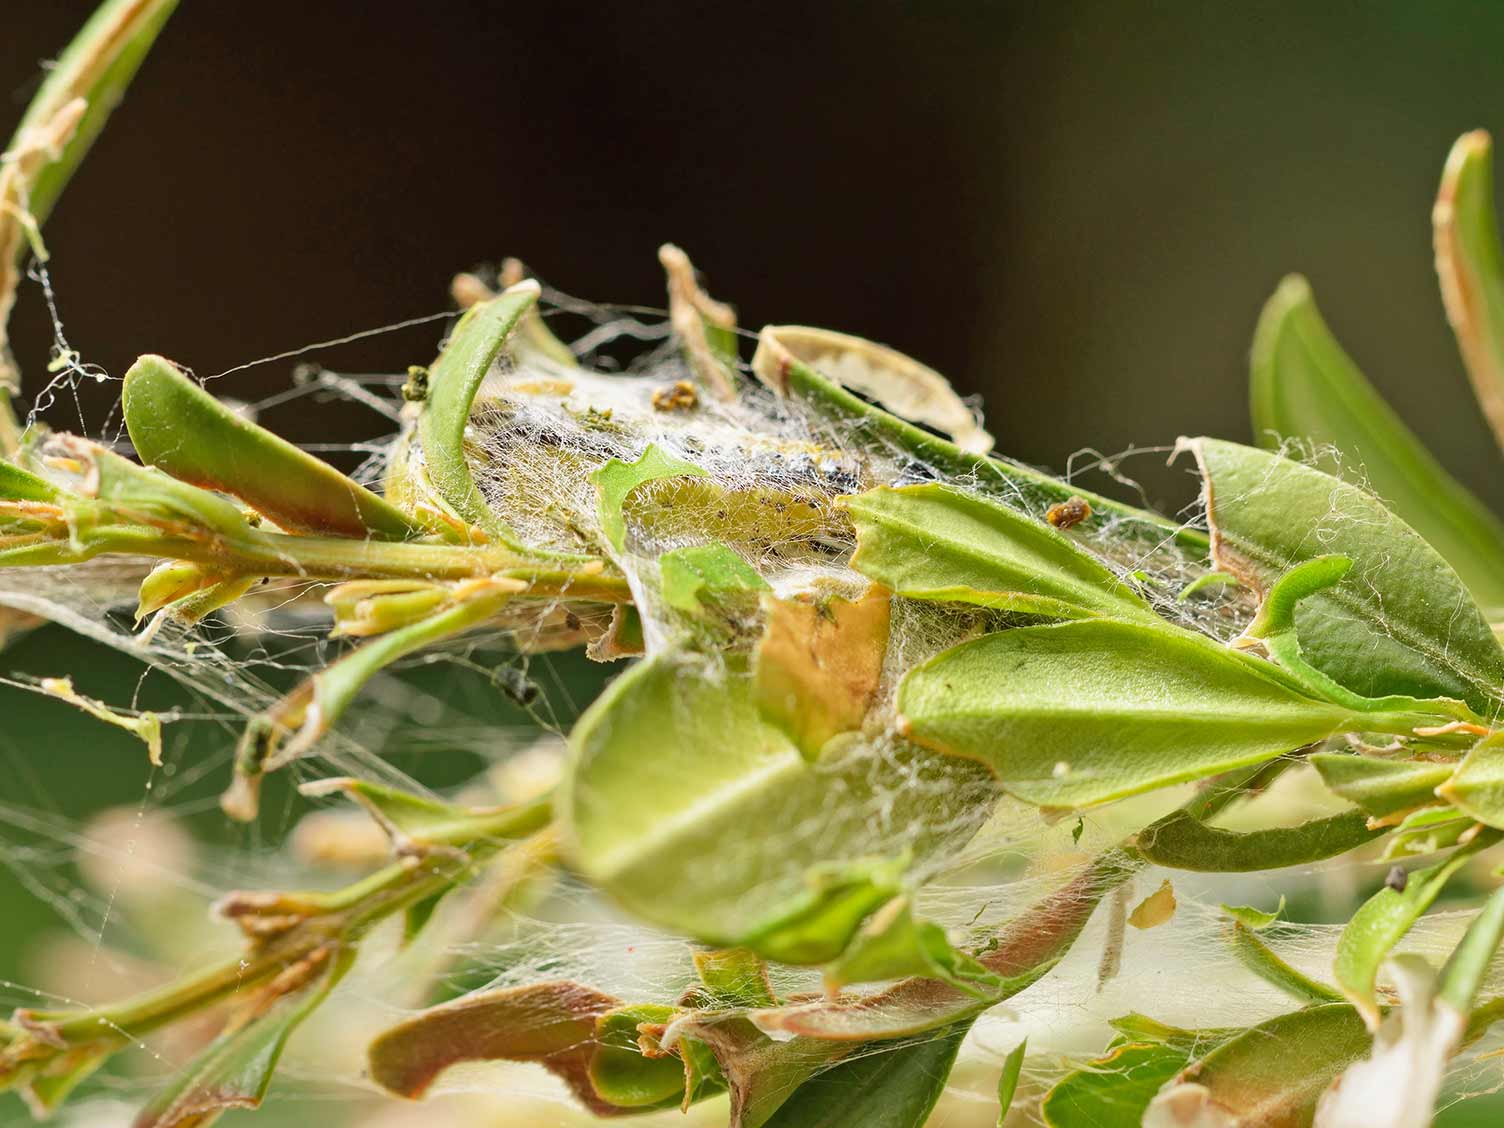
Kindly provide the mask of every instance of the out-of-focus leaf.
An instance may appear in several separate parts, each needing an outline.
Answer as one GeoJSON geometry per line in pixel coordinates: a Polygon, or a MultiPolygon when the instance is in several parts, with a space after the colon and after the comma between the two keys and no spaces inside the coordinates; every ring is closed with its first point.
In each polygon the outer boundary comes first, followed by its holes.
{"type": "Polygon", "coordinates": [[[1107,1054],[1068,1074],[1053,1086],[1042,1102],[1041,1115],[1048,1128],[1137,1128],[1147,1107],[1161,1086],[1186,1066],[1190,1050],[1165,1043],[1127,1043],[1110,1050],[1107,1054]]]}
{"type": "Polygon", "coordinates": [[[602,530],[609,544],[619,552],[624,548],[626,529],[623,507],[632,491],[649,482],[672,477],[708,477],[707,472],[694,464],[670,454],[655,444],[650,444],[635,462],[629,463],[613,458],[590,475],[599,490],[598,516],[602,530]]]}
{"type": "Polygon", "coordinates": [[[922,745],[988,763],[1006,791],[1040,806],[1082,807],[1264,761],[1351,728],[1408,732],[1417,719],[1364,714],[1361,725],[1350,711],[1304,696],[1298,684],[1273,664],[1236,652],[1193,633],[1111,620],[1087,620],[997,632],[954,647],[908,673],[897,697],[903,732],[922,745]]]}
{"type": "Polygon", "coordinates": [[[525,314],[535,305],[541,288],[535,280],[525,279],[493,299],[475,304],[459,319],[442,351],[428,372],[426,399],[416,428],[428,477],[439,497],[460,518],[515,547],[521,547],[512,531],[493,513],[475,482],[466,456],[465,437],[473,402],[495,360],[525,314]]]}
{"type": "Polygon", "coordinates": [[[1140,835],[1135,845],[1148,861],[1170,868],[1207,872],[1244,872],[1301,865],[1342,854],[1364,844],[1384,833],[1383,829],[1369,830],[1364,812],[1350,811],[1289,827],[1279,827],[1247,832],[1230,831],[1211,827],[1184,812],[1177,812],[1140,835]]]}
{"type": "Polygon", "coordinates": [[[1499,442],[1504,448],[1504,251],[1501,247],[1494,205],[1491,140],[1487,132],[1478,130],[1462,135],[1451,149],[1433,211],[1433,222],[1436,263],[1445,307],[1480,405],[1499,442]]]}
{"type": "Polygon", "coordinates": [[[765,628],[755,654],[753,696],[763,717],[787,734],[809,760],[815,760],[828,742],[839,734],[860,730],[880,684],[889,631],[890,601],[888,590],[873,584],[862,597],[853,601],[833,595],[823,598],[813,595],[784,600],[764,598],[765,628]]]}
{"type": "Polygon", "coordinates": [[[943,1091],[959,1049],[971,1024],[969,1020],[929,1038],[892,1047],[868,1045],[802,1084],[766,1123],[766,1128],[922,1128],[943,1091]]]}
{"type": "Polygon", "coordinates": [[[1343,995],[1334,988],[1308,977],[1279,956],[1240,920],[1234,919],[1227,930],[1227,937],[1235,955],[1244,966],[1264,980],[1303,1004],[1317,1004],[1343,1001],[1343,995]]]}
{"type": "Polygon", "coordinates": [[[1282,894],[1279,903],[1273,912],[1260,910],[1252,906],[1231,906],[1224,904],[1218,906],[1223,914],[1233,921],[1242,925],[1246,928],[1256,931],[1270,927],[1278,921],[1285,908],[1285,899],[1282,894]]]}
{"type": "Polygon", "coordinates": [[[997,1122],[998,1128],[1002,1128],[1015,1096],[1027,1050],[1027,1038],[1024,1038],[1005,1058],[999,1080],[998,1087],[999,1112],[997,1122]]]}
{"type": "Polygon", "coordinates": [[[899,891],[905,865],[961,844],[985,816],[994,793],[982,769],[904,746],[880,754],[854,740],[810,764],[782,731],[762,719],[753,701],[750,676],[735,667],[719,668],[694,657],[663,655],[641,663],[616,680],[578,722],[571,736],[572,757],[556,804],[570,861],[588,879],[637,914],[715,945],[747,947],[785,962],[825,962],[839,954],[864,917],[899,891]],[[874,819],[872,801],[883,796],[884,816],[874,819]]]}
{"type": "Polygon", "coordinates": [[[1452,876],[1476,853],[1499,842],[1502,833],[1489,829],[1479,834],[1439,864],[1410,872],[1402,890],[1387,886],[1376,893],[1354,913],[1340,937],[1334,963],[1334,975],[1340,987],[1372,1027],[1377,1025],[1380,1013],[1374,988],[1379,968],[1395,945],[1436,899],[1452,876]]]}
{"type": "Polygon", "coordinates": [[[1435,801],[1435,790],[1450,778],[1454,769],[1452,765],[1413,760],[1391,760],[1368,756],[1337,753],[1318,753],[1308,757],[1327,787],[1339,796],[1357,805],[1370,815],[1381,818],[1435,801]]]}
{"type": "Polygon", "coordinates": [[[548,825],[551,815],[549,802],[537,800],[514,806],[475,808],[443,802],[386,785],[348,777],[334,777],[309,782],[299,787],[302,795],[313,797],[342,792],[362,807],[391,839],[399,854],[418,851],[431,847],[460,844],[482,837],[523,837],[548,825]]]}
{"type": "Polygon", "coordinates": [[[134,1122],[134,1128],[196,1128],[209,1124],[227,1109],[259,1107],[269,1087],[286,1042],[298,1025],[319,1007],[353,961],[353,951],[325,957],[333,961],[314,984],[270,1000],[266,1010],[217,1038],[148,1103],[134,1122]]]}
{"type": "Polygon", "coordinates": [[[1202,1125],[1224,1128],[1309,1128],[1318,1100],[1336,1076],[1369,1051],[1371,1040],[1363,1021],[1350,1005],[1335,1003],[1306,1008],[1251,1027],[1186,1067],[1152,1100],[1142,1120],[1143,1128],[1183,1128],[1202,1125]]]}
{"type": "Polygon", "coordinates": [[[1375,390],[1340,346],[1319,314],[1306,279],[1291,275],[1282,282],[1262,313],[1253,346],[1251,392],[1254,429],[1259,445],[1276,450],[1283,438],[1299,438],[1317,445],[1318,465],[1326,471],[1367,486],[1449,562],[1483,606],[1504,612],[1504,523],[1448,473],[1375,390]],[[1341,457],[1328,457],[1327,451],[1334,448],[1341,457]]]}
{"type": "Polygon", "coordinates": [[[1494,890],[1449,958],[1441,973],[1438,997],[1461,1013],[1466,1012],[1472,1007],[1492,961],[1504,939],[1504,886],[1494,890]]]}
{"type": "Polygon", "coordinates": [[[738,553],[725,544],[716,543],[670,550],[658,558],[663,599],[672,607],[690,614],[700,611],[704,602],[755,594],[768,589],[768,584],[738,553]]]}
{"type": "Polygon", "coordinates": [[[597,1019],[621,1006],[621,1001],[576,983],[557,981],[476,994],[423,1012],[377,1036],[368,1049],[369,1074],[375,1083],[397,1095],[414,1099],[423,1095],[444,1070],[460,1062],[503,1060],[540,1063],[567,1083],[578,1099],[597,1114],[610,1115],[617,1108],[599,1097],[589,1079],[589,1065],[596,1048],[595,1036],[597,1019]]]}
{"type": "Polygon", "coordinates": [[[161,356],[146,355],[137,360],[124,378],[121,404],[131,441],[143,463],[157,467],[185,482],[234,495],[289,531],[401,540],[427,532],[389,503],[325,463],[226,407],[161,356]]]}
{"type": "Polygon", "coordinates": [[[1301,601],[1294,618],[1304,657],[1312,666],[1353,692],[1372,699],[1397,694],[1419,698],[1456,697],[1486,715],[1497,707],[1504,676],[1504,654],[1468,590],[1441,555],[1369,493],[1311,467],[1239,444],[1205,438],[1183,441],[1195,454],[1203,474],[1215,563],[1263,594],[1294,566],[1321,555],[1347,556],[1354,564],[1340,584],[1301,601]]]}
{"type": "Polygon", "coordinates": [[[29,250],[45,262],[46,254],[39,232],[62,192],[120,100],[176,5],[178,0],[106,0],[51,66],[5,149],[0,168],[0,457],[9,455],[17,435],[8,433],[12,419],[8,396],[19,389],[10,353],[6,328],[19,279],[19,267],[29,250]]]}
{"type": "Polygon", "coordinates": [[[0,459],[0,500],[33,501],[51,503],[59,499],[63,492],[52,483],[10,462],[0,459]]]}
{"type": "Polygon", "coordinates": [[[910,897],[900,895],[887,903],[868,920],[838,959],[826,966],[824,977],[828,992],[833,994],[847,984],[920,976],[932,978],[981,998],[994,998],[1002,987],[1002,980],[982,966],[976,959],[952,947],[943,927],[915,917],[910,897]]]}
{"type": "Polygon", "coordinates": [[[1439,806],[1411,812],[1395,827],[1385,842],[1384,860],[1407,858],[1439,851],[1457,845],[1465,835],[1475,831],[1478,825],[1475,819],[1449,806],[1439,806]]]}
{"type": "Polygon", "coordinates": [[[1437,786],[1436,794],[1467,815],[1490,826],[1504,829],[1504,732],[1497,732],[1481,740],[1468,752],[1449,779],[1437,786]]]}
{"type": "Polygon", "coordinates": [[[1125,581],[1045,522],[1033,520],[1006,507],[943,484],[929,484],[897,488],[881,487],[841,501],[857,528],[858,548],[851,566],[889,589],[909,598],[958,602],[1066,619],[1100,616],[1154,619],[1153,612],[1125,581]]]}

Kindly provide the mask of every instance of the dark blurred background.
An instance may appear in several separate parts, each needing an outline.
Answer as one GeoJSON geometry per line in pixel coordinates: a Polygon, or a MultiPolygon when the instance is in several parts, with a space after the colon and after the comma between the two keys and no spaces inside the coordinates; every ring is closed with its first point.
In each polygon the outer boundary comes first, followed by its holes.
{"type": "MultiPolygon", "coordinates": [[[[1061,470],[1075,450],[1168,445],[1181,433],[1247,439],[1246,353],[1259,308],[1284,272],[1308,273],[1326,316],[1365,371],[1456,475],[1504,508],[1496,450],[1474,407],[1436,294],[1428,214],[1444,156],[1461,131],[1504,126],[1504,5],[1480,2],[1146,3],[507,4],[261,1],[183,4],[46,228],[59,307],[70,343],[117,378],[139,352],[160,351],[206,375],[284,350],[444,309],[452,272],[515,253],[553,285],[584,298],[660,305],[659,242],[681,242],[747,327],[791,320],[853,331],[915,354],[982,398],[1001,452],[1061,470]]],[[[0,685],[0,799],[75,819],[106,802],[140,803],[145,772],[139,746],[56,703],[0,685]]],[[[0,135],[18,119],[40,72],[92,10],[91,0],[11,1],[0,40],[0,135]]],[[[140,667],[46,629],[0,655],[0,674],[78,672],[81,690],[118,702],[134,693],[140,667]]],[[[0,980],[21,977],[23,946],[58,910],[21,890],[32,855],[0,838],[0,980]]],[[[341,371],[396,371],[430,359],[443,326],[430,324],[311,355],[341,371]]],[[[379,433],[382,421],[356,407],[301,401],[262,418],[297,441],[353,441],[379,433]]],[[[11,329],[16,351],[35,388],[53,337],[38,285],[26,284],[11,329]]],[[[1146,454],[1123,464],[1169,510],[1195,493],[1187,473],[1146,454]]],[[[288,386],[292,360],[230,375],[215,390],[253,401],[288,386]]],[[[106,384],[58,406],[57,425],[99,427],[116,393],[106,384]]]]}

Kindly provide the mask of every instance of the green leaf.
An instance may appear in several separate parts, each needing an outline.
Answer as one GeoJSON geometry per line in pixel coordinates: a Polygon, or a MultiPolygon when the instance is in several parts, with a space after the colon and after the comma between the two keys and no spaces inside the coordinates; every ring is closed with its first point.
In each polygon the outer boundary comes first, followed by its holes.
{"type": "Polygon", "coordinates": [[[1494,890],[1449,958],[1441,973],[1438,997],[1463,1013],[1470,1010],[1504,936],[1504,886],[1494,890]]]}
{"type": "Polygon", "coordinates": [[[1225,903],[1218,906],[1225,916],[1249,929],[1257,931],[1270,927],[1278,921],[1285,908],[1285,896],[1281,895],[1279,903],[1273,912],[1260,910],[1252,906],[1230,906],[1225,903]]]}
{"type": "Polygon", "coordinates": [[[1379,1017],[1375,986],[1379,968],[1395,945],[1434,902],[1452,876],[1476,853],[1500,841],[1500,832],[1486,829],[1439,864],[1409,872],[1403,891],[1386,886],[1379,890],[1352,916],[1340,937],[1334,963],[1334,975],[1339,985],[1371,1025],[1376,1025],[1379,1017]]]}
{"type": "Polygon", "coordinates": [[[1370,815],[1377,817],[1387,816],[1435,801],[1435,790],[1450,778],[1454,770],[1452,765],[1427,761],[1382,759],[1370,756],[1341,753],[1318,753],[1308,757],[1327,787],[1339,796],[1358,805],[1370,815]]]}
{"type": "Polygon", "coordinates": [[[904,866],[961,845],[985,817],[995,795],[980,768],[901,746],[881,754],[852,738],[811,765],[786,735],[761,717],[751,697],[751,678],[741,669],[717,669],[692,657],[665,654],[640,663],[617,679],[579,721],[571,737],[571,756],[557,806],[571,863],[588,879],[640,916],[715,945],[752,947],[764,956],[794,962],[823,962],[837,956],[865,916],[898,892],[904,866]],[[883,798],[883,818],[873,818],[877,797],[883,798]]]}
{"type": "Polygon", "coordinates": [[[274,999],[263,1013],[216,1039],[147,1104],[134,1122],[136,1128],[198,1128],[209,1124],[228,1108],[258,1108],[269,1087],[284,1048],[293,1031],[322,1004],[353,961],[353,951],[333,956],[334,964],[322,974],[317,983],[297,993],[274,999]]]}
{"type": "Polygon", "coordinates": [[[1006,1056],[1000,1076],[998,1086],[999,1113],[997,1122],[998,1128],[1003,1128],[1007,1116],[1015,1096],[1027,1050],[1027,1036],[1006,1056]]]}
{"type": "Polygon", "coordinates": [[[955,949],[941,926],[915,917],[910,897],[899,895],[872,915],[838,959],[827,965],[824,975],[827,992],[833,994],[845,985],[915,976],[932,978],[980,998],[994,998],[1003,986],[1001,979],[990,972],[974,958],[955,949]]]}
{"type": "Polygon", "coordinates": [[[227,408],[161,356],[145,355],[125,375],[122,391],[122,409],[132,442],[142,462],[199,487],[233,495],[289,531],[401,540],[427,532],[389,503],[320,460],[227,408]]]}
{"type": "Polygon", "coordinates": [[[1367,1054],[1372,1043],[1361,1017],[1347,1004],[1329,1003],[1279,1016],[1237,1034],[1185,1068],[1152,1100],[1143,1120],[1144,1128],[1169,1128],[1176,1125],[1212,1124],[1252,1128],[1298,1128],[1311,1125],[1317,1102],[1340,1072],[1367,1054]]]}
{"type": "MultiPolygon", "coordinates": [[[[920,744],[987,763],[1007,791],[1028,802],[1050,807],[1082,807],[1268,760],[1353,727],[1353,713],[1301,695],[1299,685],[1272,664],[1247,656],[1192,633],[1110,620],[1087,620],[997,632],[954,647],[908,673],[898,695],[901,730],[920,744]]],[[[1415,718],[1364,715],[1363,728],[1407,731],[1415,718]]]]}
{"type": "Polygon", "coordinates": [[[484,837],[524,837],[546,826],[551,816],[550,804],[541,800],[519,805],[483,808],[467,807],[443,802],[386,785],[348,777],[334,777],[304,783],[298,790],[305,796],[316,797],[341,792],[360,805],[392,840],[398,853],[419,852],[436,846],[457,845],[484,837]]]}
{"type": "Polygon", "coordinates": [[[1105,616],[1150,619],[1154,613],[1126,582],[1055,529],[1003,506],[946,485],[926,484],[895,489],[883,487],[841,500],[857,529],[858,547],[851,566],[889,589],[909,598],[962,602],[992,608],[1072,619],[1105,616]]]}
{"type": "Polygon", "coordinates": [[[670,550],[658,558],[663,599],[672,607],[690,614],[698,613],[704,604],[768,590],[768,584],[738,553],[722,542],[670,550]]]}
{"type": "Polygon", "coordinates": [[[1300,438],[1316,445],[1319,467],[1370,489],[1444,557],[1485,607],[1504,611],[1504,523],[1448,473],[1376,391],[1342,349],[1322,319],[1304,277],[1286,277],[1263,311],[1253,345],[1251,393],[1254,430],[1260,445],[1276,450],[1282,438],[1300,438]],[[1326,452],[1333,447],[1341,457],[1333,458],[1326,452]]]}
{"type": "Polygon", "coordinates": [[[1185,1067],[1189,1057],[1189,1050],[1165,1043],[1129,1043],[1117,1047],[1078,1070],[1069,1073],[1051,1088],[1041,1105],[1041,1115],[1048,1128],[1138,1128],[1148,1105],[1163,1084],[1185,1067]]]}
{"type": "Polygon", "coordinates": [[[695,969],[708,996],[708,1005],[726,1008],[750,1008],[776,1006],[777,1000],[767,976],[766,964],[749,949],[734,948],[709,951],[697,951],[692,954],[695,969]]]}
{"type": "Polygon", "coordinates": [[[1436,852],[1457,845],[1465,835],[1475,831],[1478,825],[1472,817],[1460,813],[1450,806],[1438,806],[1411,812],[1394,829],[1385,843],[1384,860],[1409,857],[1436,852]]]}
{"type": "Polygon", "coordinates": [[[1504,732],[1496,732],[1478,742],[1466,755],[1449,778],[1437,786],[1436,795],[1448,801],[1454,808],[1489,826],[1504,828],[1504,732]]]}
{"type": "Polygon", "coordinates": [[[1313,468],[1264,451],[1212,439],[1185,440],[1200,464],[1213,539],[1213,561],[1263,594],[1295,565],[1322,555],[1347,556],[1354,564],[1341,583],[1301,601],[1294,615],[1304,657],[1313,666],[1352,692],[1371,699],[1396,694],[1420,698],[1457,697],[1485,715],[1497,707],[1504,676],[1504,653],[1464,584],[1441,556],[1371,494],[1313,468]]]}
{"type": "Polygon", "coordinates": [[[1479,403],[1499,442],[1504,448],[1504,251],[1501,247],[1494,205],[1491,141],[1487,132],[1478,129],[1459,137],[1448,158],[1433,211],[1436,263],[1445,307],[1479,403]]]}
{"type": "Polygon", "coordinates": [[[767,1122],[765,1128],[922,1128],[944,1089],[959,1048],[971,1024],[967,1020],[932,1038],[889,1048],[878,1045],[863,1046],[859,1051],[801,1085],[767,1122]]]}
{"type": "Polygon", "coordinates": [[[0,459],[0,500],[31,501],[50,503],[58,501],[63,495],[63,491],[48,481],[21,468],[10,462],[0,459]]]}
{"type": "Polygon", "coordinates": [[[624,549],[626,529],[623,508],[628,497],[637,487],[656,480],[680,476],[709,477],[708,472],[693,464],[668,453],[655,444],[650,444],[633,464],[613,458],[589,476],[600,493],[598,511],[601,528],[609,544],[619,552],[624,549]]]}
{"type": "Polygon", "coordinates": [[[672,1056],[649,1058],[644,1055],[639,1045],[639,1024],[665,1024],[675,1013],[674,1008],[657,1004],[637,1004],[613,1009],[597,1018],[594,1032],[595,1048],[588,1067],[589,1082],[603,1101],[617,1108],[645,1109],[679,1104],[684,1094],[686,1079],[682,1060],[672,1056]]]}
{"type": "Polygon", "coordinates": [[[541,289],[535,280],[525,279],[491,300],[477,303],[461,317],[428,375],[427,392],[417,429],[428,479],[442,501],[459,517],[512,547],[521,547],[511,529],[490,509],[474,480],[466,455],[465,440],[472,404],[494,362],[523,317],[535,304],[541,289]]]}
{"type": "Polygon", "coordinates": [[[1210,827],[1187,813],[1178,812],[1141,833],[1136,844],[1139,851],[1149,862],[1171,868],[1205,872],[1244,872],[1303,865],[1348,852],[1384,834],[1385,828],[1369,830],[1364,812],[1350,811],[1289,827],[1278,827],[1248,832],[1237,832],[1210,827]]]}
{"type": "Polygon", "coordinates": [[[1304,1005],[1344,1001],[1342,994],[1336,989],[1309,977],[1292,966],[1278,955],[1248,927],[1238,920],[1233,920],[1226,934],[1235,955],[1242,964],[1256,975],[1304,1005]]]}

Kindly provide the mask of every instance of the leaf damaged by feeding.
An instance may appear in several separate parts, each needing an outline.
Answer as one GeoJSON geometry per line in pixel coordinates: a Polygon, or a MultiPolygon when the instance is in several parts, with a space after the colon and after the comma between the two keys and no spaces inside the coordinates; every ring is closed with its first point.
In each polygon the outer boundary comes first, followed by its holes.
{"type": "Polygon", "coordinates": [[[890,592],[875,583],[857,600],[808,592],[786,600],[764,596],[765,627],[754,656],[754,699],[761,714],[790,737],[807,759],[815,760],[829,741],[842,733],[860,731],[881,685],[890,625],[890,592]]]}
{"type": "Polygon", "coordinates": [[[1171,880],[1164,879],[1160,887],[1142,901],[1128,914],[1127,923],[1134,928],[1141,930],[1148,930],[1169,922],[1176,912],[1177,904],[1171,880]]]}
{"type": "Polygon", "coordinates": [[[155,712],[145,711],[132,714],[118,711],[97,700],[78,693],[74,687],[70,676],[42,678],[37,685],[42,693],[73,705],[94,718],[133,734],[145,744],[150,764],[154,767],[162,766],[162,753],[161,716],[155,712]]]}
{"type": "Polygon", "coordinates": [[[599,492],[598,517],[600,528],[609,546],[617,552],[625,550],[626,534],[625,505],[629,496],[637,488],[653,481],[680,476],[709,477],[708,471],[667,451],[656,444],[649,444],[637,460],[630,463],[614,458],[589,475],[599,492]]]}

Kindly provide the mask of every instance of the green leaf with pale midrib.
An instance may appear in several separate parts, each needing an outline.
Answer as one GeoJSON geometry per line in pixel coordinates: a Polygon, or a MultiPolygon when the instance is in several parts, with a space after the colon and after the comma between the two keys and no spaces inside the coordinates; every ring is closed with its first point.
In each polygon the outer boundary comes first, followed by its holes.
{"type": "MultiPolygon", "coordinates": [[[[1278,668],[1188,632],[1110,620],[1083,620],[997,632],[956,646],[910,672],[900,687],[898,706],[908,735],[924,745],[988,763],[1005,789],[1026,801],[1049,806],[1085,806],[1267,760],[1343,730],[1353,723],[1352,713],[1306,696],[1278,668]]],[[[1402,727],[1403,718],[1388,718],[1389,725],[1402,727]]],[[[1365,727],[1384,723],[1366,716],[1365,727]]]]}
{"type": "Polygon", "coordinates": [[[851,566],[895,592],[915,598],[953,601],[1072,618],[1097,615],[1153,619],[1153,612],[1126,582],[1050,526],[1000,505],[938,483],[894,488],[882,487],[842,500],[857,529],[858,547],[851,566]]]}
{"type": "Polygon", "coordinates": [[[1316,465],[1373,491],[1452,565],[1480,603],[1504,615],[1504,524],[1442,466],[1368,382],[1340,346],[1321,317],[1305,279],[1293,275],[1283,281],[1261,315],[1252,353],[1251,403],[1255,433],[1261,446],[1276,450],[1281,439],[1293,437],[1336,448],[1342,458],[1332,458],[1318,446],[1316,465]]]}
{"type": "Polygon", "coordinates": [[[1394,695],[1459,698],[1486,716],[1497,710],[1504,679],[1504,653],[1466,587],[1437,551],[1368,492],[1303,464],[1239,444],[1204,438],[1189,441],[1204,474],[1216,562],[1264,592],[1295,565],[1322,555],[1342,555],[1354,561],[1350,573],[1334,587],[1303,600],[1294,615],[1304,658],[1313,666],[1353,692],[1372,698],[1394,695]]]}

